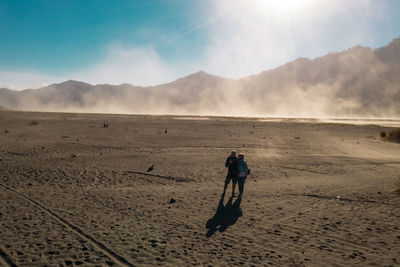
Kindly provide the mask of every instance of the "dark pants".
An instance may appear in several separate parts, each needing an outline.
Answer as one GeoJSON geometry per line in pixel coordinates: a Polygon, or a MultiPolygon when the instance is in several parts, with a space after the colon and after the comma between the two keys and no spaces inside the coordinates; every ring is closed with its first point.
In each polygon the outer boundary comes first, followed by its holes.
{"type": "Polygon", "coordinates": [[[246,177],[239,177],[238,179],[239,193],[242,194],[244,189],[244,185],[246,177]]]}
{"type": "Polygon", "coordinates": [[[234,171],[228,171],[225,182],[225,184],[230,184],[228,183],[232,180],[233,183],[237,183],[238,179],[238,173],[234,171]]]}

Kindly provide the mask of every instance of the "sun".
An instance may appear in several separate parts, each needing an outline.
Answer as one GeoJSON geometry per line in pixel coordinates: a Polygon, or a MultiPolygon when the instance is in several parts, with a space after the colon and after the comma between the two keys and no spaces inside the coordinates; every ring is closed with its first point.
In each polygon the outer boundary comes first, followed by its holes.
{"type": "Polygon", "coordinates": [[[257,6],[262,9],[267,10],[271,12],[275,12],[279,14],[286,14],[291,15],[289,14],[303,13],[309,9],[311,7],[315,0],[256,0],[257,6]]]}

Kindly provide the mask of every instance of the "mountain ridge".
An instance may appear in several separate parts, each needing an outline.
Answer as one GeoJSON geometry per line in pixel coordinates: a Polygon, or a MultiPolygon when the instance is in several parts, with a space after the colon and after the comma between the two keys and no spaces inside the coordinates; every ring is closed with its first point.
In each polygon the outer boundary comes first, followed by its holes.
{"type": "Polygon", "coordinates": [[[201,71],[185,76],[164,84],[142,87],[129,84],[112,85],[106,84],[92,84],[71,80],[46,86],[38,89],[27,89],[20,91],[0,89],[0,104],[6,108],[27,110],[48,111],[100,112],[133,113],[230,115],[305,116],[400,116],[400,78],[400,38],[392,40],[388,45],[375,49],[358,45],[340,52],[333,52],[313,59],[299,58],[270,70],[238,79],[228,79],[201,71]]]}

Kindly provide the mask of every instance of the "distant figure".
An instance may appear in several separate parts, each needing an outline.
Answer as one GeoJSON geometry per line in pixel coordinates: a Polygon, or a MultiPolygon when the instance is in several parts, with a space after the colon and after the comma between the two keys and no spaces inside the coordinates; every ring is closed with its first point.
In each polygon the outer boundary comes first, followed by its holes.
{"type": "Polygon", "coordinates": [[[164,132],[166,135],[168,133],[168,129],[166,128],[164,132]]]}
{"type": "Polygon", "coordinates": [[[103,124],[103,128],[108,128],[108,126],[109,126],[107,122],[104,122],[103,124]]]}
{"type": "Polygon", "coordinates": [[[151,172],[154,168],[155,165],[153,164],[152,166],[148,168],[147,172],[151,172]]]}
{"type": "Polygon", "coordinates": [[[232,196],[234,196],[235,189],[238,179],[238,169],[236,153],[235,151],[231,151],[231,155],[226,159],[225,167],[229,168],[228,169],[227,175],[225,181],[224,188],[223,192],[222,197],[225,196],[226,190],[229,183],[232,179],[232,196]]]}
{"type": "Polygon", "coordinates": [[[249,170],[248,167],[247,163],[244,159],[244,154],[240,153],[238,156],[237,164],[238,170],[238,180],[239,192],[239,196],[237,197],[241,198],[244,190],[244,186],[245,180],[247,176],[250,172],[250,168],[249,170]]]}

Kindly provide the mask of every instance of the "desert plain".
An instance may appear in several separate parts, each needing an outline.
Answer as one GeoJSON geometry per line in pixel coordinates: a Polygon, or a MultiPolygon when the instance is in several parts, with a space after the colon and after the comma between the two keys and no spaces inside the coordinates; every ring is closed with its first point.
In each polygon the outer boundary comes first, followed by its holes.
{"type": "Polygon", "coordinates": [[[400,197],[396,190],[400,189],[400,144],[385,142],[379,138],[379,133],[391,127],[373,124],[327,123],[317,120],[304,121],[295,119],[267,120],[248,118],[48,113],[0,111],[0,265],[13,266],[269,266],[400,266],[400,197]],[[232,197],[230,184],[225,198],[220,198],[226,174],[225,160],[232,149],[244,153],[251,172],[246,181],[243,198],[232,197]],[[146,171],[153,164],[153,172],[146,171]]]}

